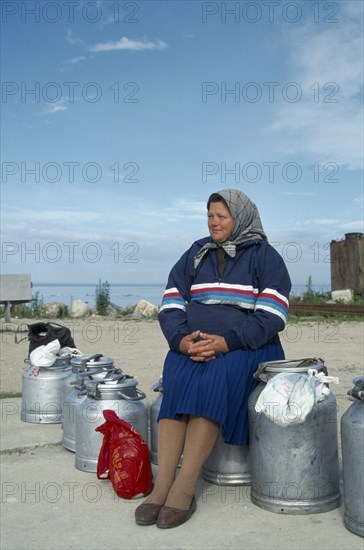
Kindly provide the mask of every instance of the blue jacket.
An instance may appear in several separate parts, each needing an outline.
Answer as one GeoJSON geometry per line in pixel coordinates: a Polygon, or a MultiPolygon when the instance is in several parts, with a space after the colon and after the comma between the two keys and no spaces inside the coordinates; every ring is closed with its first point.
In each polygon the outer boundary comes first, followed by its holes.
{"type": "Polygon", "coordinates": [[[228,257],[227,263],[222,279],[219,275],[216,250],[211,250],[205,255],[196,269],[194,267],[194,256],[211,239],[208,237],[197,241],[185,252],[171,270],[158,317],[162,331],[171,349],[178,352],[181,339],[186,335],[196,330],[224,336],[230,351],[238,349],[256,349],[267,343],[279,343],[278,332],[284,329],[288,314],[288,300],[291,284],[287,269],[280,255],[270,244],[263,240],[249,240],[237,246],[235,258],[228,257]]]}

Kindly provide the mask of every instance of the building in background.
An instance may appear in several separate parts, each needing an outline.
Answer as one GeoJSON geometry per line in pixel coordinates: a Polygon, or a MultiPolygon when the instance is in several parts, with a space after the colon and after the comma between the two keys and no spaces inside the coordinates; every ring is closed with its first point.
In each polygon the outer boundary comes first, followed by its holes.
{"type": "Polygon", "coordinates": [[[330,244],[331,266],[331,290],[351,289],[355,295],[364,295],[364,238],[363,233],[345,233],[345,239],[336,241],[334,239],[330,244]]]}

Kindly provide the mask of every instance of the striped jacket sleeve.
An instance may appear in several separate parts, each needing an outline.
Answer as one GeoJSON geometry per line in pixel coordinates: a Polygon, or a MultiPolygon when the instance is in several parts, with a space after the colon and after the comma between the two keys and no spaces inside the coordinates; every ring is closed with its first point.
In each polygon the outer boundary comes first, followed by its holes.
{"type": "Polygon", "coordinates": [[[257,257],[255,271],[256,285],[258,289],[254,310],[237,326],[226,333],[225,338],[230,351],[241,348],[257,349],[274,338],[278,333],[283,330],[288,318],[289,296],[291,285],[289,274],[282,258],[270,244],[257,248],[257,257]]]}
{"type": "Polygon", "coordinates": [[[171,349],[178,352],[180,342],[189,332],[186,314],[186,306],[190,299],[189,293],[191,282],[189,272],[189,266],[191,263],[188,250],[173,267],[169,275],[167,285],[162,300],[158,316],[161,329],[171,349]]]}

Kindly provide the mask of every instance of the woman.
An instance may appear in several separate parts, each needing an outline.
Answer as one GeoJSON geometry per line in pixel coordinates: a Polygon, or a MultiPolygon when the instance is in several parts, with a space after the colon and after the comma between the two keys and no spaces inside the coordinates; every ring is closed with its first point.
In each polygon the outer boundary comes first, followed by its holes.
{"type": "Polygon", "coordinates": [[[285,359],[278,334],[284,327],[287,318],[290,281],[288,273],[281,257],[267,241],[256,206],[244,193],[236,190],[223,190],[211,195],[207,204],[209,237],[196,241],[171,270],[159,314],[160,325],[170,347],[163,369],[163,397],[159,416],[158,439],[158,472],[153,491],[135,511],[136,522],[141,525],[157,524],[160,528],[176,527],[188,520],[196,509],[194,490],[202,466],[212,450],[220,430],[225,443],[240,445],[248,444],[247,398],[257,384],[252,375],[260,362],[285,359]],[[179,474],[175,476],[182,451],[183,461],[179,474]]]}

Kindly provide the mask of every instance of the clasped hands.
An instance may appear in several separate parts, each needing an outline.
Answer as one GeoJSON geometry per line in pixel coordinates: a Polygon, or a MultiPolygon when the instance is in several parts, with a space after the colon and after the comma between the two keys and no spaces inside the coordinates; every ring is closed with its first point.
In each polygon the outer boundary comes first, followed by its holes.
{"type": "Polygon", "coordinates": [[[225,353],[229,351],[229,350],[224,337],[216,335],[204,333],[200,331],[194,331],[194,332],[184,337],[181,341],[179,347],[181,353],[189,356],[193,360],[199,362],[205,362],[216,358],[217,353],[221,352],[225,353]]]}

